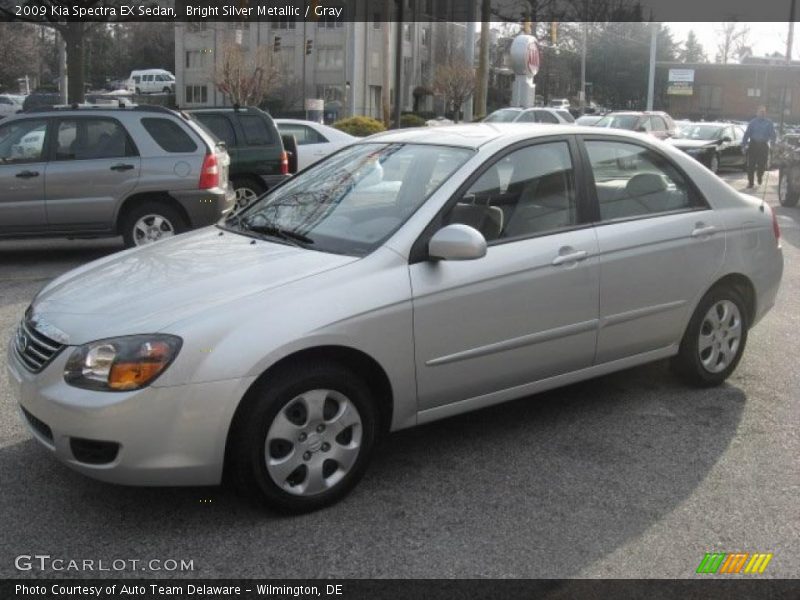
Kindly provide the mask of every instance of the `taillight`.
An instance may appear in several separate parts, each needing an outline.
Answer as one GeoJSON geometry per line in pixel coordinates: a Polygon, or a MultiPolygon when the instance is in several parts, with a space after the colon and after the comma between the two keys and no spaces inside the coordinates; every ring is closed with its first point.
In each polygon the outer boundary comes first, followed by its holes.
{"type": "Polygon", "coordinates": [[[774,210],[771,210],[772,214],[772,218],[773,232],[777,243],[779,243],[781,235],[780,228],[778,223],[777,216],[774,210]]]}
{"type": "Polygon", "coordinates": [[[219,169],[216,154],[210,153],[205,155],[204,161],[201,170],[199,185],[199,189],[211,189],[219,186],[219,169]]]}
{"type": "Polygon", "coordinates": [[[280,174],[285,175],[289,174],[289,163],[288,156],[287,152],[283,151],[280,156],[280,174]]]}

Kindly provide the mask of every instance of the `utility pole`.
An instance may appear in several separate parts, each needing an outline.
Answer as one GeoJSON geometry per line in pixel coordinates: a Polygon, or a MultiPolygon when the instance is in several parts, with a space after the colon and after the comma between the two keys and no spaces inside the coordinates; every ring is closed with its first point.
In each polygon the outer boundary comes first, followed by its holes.
{"type": "Polygon", "coordinates": [[[67,58],[66,51],[66,43],[62,35],[56,35],[58,50],[59,89],[60,101],[61,104],[67,104],[68,100],[68,83],[67,66],[66,62],[67,58]]]}
{"type": "MultiPolygon", "coordinates": [[[[467,67],[474,68],[475,51],[475,0],[469,0],[468,6],[466,27],[465,60],[467,67]]],[[[474,117],[473,112],[473,98],[471,95],[464,104],[463,110],[465,122],[472,122],[474,117]]]]}
{"type": "Polygon", "coordinates": [[[790,71],[792,52],[794,29],[794,24],[796,4],[796,0],[791,0],[789,20],[789,29],[786,53],[786,74],[782,91],[781,100],[779,130],[781,137],[784,132],[786,105],[787,88],[790,71]]]}
{"type": "Polygon", "coordinates": [[[475,97],[473,112],[475,116],[485,117],[487,113],[487,101],[489,74],[489,52],[491,8],[489,0],[480,0],[481,4],[480,16],[481,20],[481,29],[479,47],[479,56],[475,97]]]}
{"type": "Polygon", "coordinates": [[[402,87],[403,83],[403,46],[404,30],[406,25],[404,22],[404,0],[397,0],[397,27],[396,46],[395,69],[395,89],[394,124],[395,128],[399,129],[401,124],[401,115],[404,96],[402,87]]]}
{"type": "Polygon", "coordinates": [[[582,24],[582,37],[581,60],[581,70],[580,75],[581,79],[580,84],[580,113],[584,115],[586,106],[586,66],[587,44],[587,30],[588,24],[585,20],[582,24]]]}
{"type": "Polygon", "coordinates": [[[654,87],[656,55],[657,31],[657,27],[655,22],[650,23],[651,34],[650,49],[649,70],[648,81],[647,104],[646,110],[653,111],[654,87]]]}

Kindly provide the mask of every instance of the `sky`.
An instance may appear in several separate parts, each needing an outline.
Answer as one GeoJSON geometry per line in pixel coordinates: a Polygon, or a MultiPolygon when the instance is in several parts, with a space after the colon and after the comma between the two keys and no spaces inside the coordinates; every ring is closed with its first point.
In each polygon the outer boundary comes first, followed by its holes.
{"type": "MultiPolygon", "coordinates": [[[[742,23],[750,28],[749,42],[752,47],[754,56],[763,56],[778,51],[781,55],[785,54],[788,35],[788,23],[784,22],[776,23],[760,23],[742,23]]],[[[695,22],[671,22],[666,24],[673,33],[673,38],[677,41],[685,41],[689,31],[693,30],[704,50],[709,60],[713,62],[719,37],[717,33],[723,23],[695,22]]],[[[795,23],[792,57],[794,59],[800,59],[800,23],[795,23]]]]}

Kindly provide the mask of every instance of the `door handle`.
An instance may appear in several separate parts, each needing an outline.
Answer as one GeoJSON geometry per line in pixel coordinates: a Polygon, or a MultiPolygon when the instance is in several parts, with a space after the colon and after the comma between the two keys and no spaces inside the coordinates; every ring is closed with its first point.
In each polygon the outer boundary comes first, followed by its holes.
{"type": "Polygon", "coordinates": [[[111,165],[110,170],[117,171],[124,171],[131,170],[135,168],[134,165],[128,164],[118,163],[120,164],[111,165]]]}
{"type": "Polygon", "coordinates": [[[710,235],[717,231],[716,227],[712,225],[706,225],[701,222],[695,224],[695,227],[690,235],[695,238],[710,235]]]}
{"type": "Polygon", "coordinates": [[[574,249],[568,247],[566,248],[562,248],[559,254],[552,260],[552,265],[556,266],[569,263],[581,261],[588,257],[588,252],[584,250],[575,251],[574,249]]]}
{"type": "Polygon", "coordinates": [[[36,177],[40,176],[39,175],[39,171],[34,171],[26,170],[20,172],[16,174],[16,177],[26,179],[36,177]]]}

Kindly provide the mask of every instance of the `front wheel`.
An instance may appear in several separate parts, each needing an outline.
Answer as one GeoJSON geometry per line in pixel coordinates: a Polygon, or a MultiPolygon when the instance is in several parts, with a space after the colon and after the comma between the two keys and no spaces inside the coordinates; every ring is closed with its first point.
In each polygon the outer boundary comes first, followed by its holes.
{"type": "Polygon", "coordinates": [[[689,383],[702,387],[708,387],[721,384],[734,370],[740,360],[746,344],[748,329],[746,304],[739,293],[731,287],[718,287],[709,291],[700,302],[687,328],[680,345],[679,354],[673,358],[672,365],[674,370],[689,383]]]}
{"type": "Polygon", "coordinates": [[[778,194],[780,205],[787,207],[792,207],[796,206],[800,197],[800,190],[796,189],[792,184],[789,169],[781,169],[779,175],[778,194]]]}
{"type": "Polygon", "coordinates": [[[319,362],[284,371],[269,379],[246,400],[235,420],[231,434],[230,468],[235,482],[241,490],[270,507],[287,512],[298,513],[313,511],[336,502],[351,490],[365,473],[374,446],[377,419],[369,388],[358,376],[335,363],[319,362]]]}

